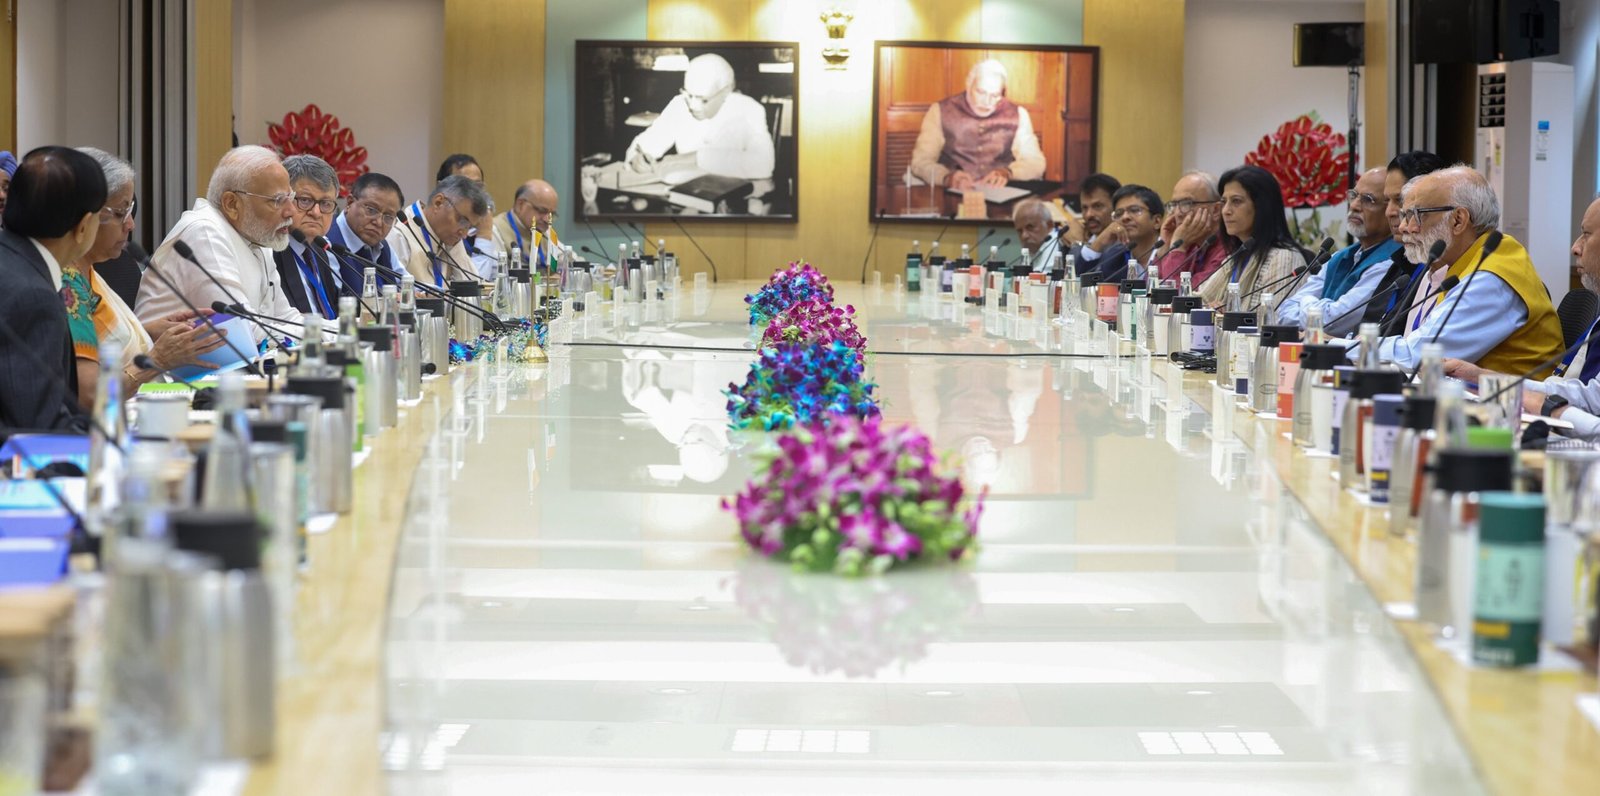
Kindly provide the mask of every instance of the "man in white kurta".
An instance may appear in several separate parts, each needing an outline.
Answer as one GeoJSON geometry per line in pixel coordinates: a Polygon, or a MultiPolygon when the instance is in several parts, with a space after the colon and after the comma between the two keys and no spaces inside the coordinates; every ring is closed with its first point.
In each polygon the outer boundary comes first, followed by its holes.
{"type": "Polygon", "coordinates": [[[635,170],[641,172],[652,170],[670,150],[694,158],[696,168],[706,173],[749,180],[765,180],[772,177],[775,160],[774,144],[765,109],[757,100],[736,91],[733,68],[720,55],[706,54],[691,60],[685,73],[684,88],[668,104],[657,119],[630,144],[624,160],[635,170]]]}
{"type": "Polygon", "coordinates": [[[476,280],[480,278],[462,242],[465,237],[489,212],[492,203],[484,186],[462,175],[452,175],[439,182],[428,198],[411,204],[401,212],[400,218],[386,238],[395,258],[420,283],[445,289],[451,281],[476,280]]]}
{"type": "Polygon", "coordinates": [[[186,310],[183,299],[201,310],[209,310],[213,302],[238,303],[251,312],[281,320],[283,329],[298,335],[302,316],[291,304],[280,281],[271,253],[288,247],[294,207],[288,174],[275,153],[260,146],[244,146],[229,151],[220,161],[210,181],[206,198],[197,200],[193,208],[185,212],[151,256],[151,267],[172,282],[176,292],[155,275],[147,274],[140,284],[135,313],[146,323],[186,310]],[[179,239],[187,244],[200,265],[187,261],[173,249],[179,239]]]}

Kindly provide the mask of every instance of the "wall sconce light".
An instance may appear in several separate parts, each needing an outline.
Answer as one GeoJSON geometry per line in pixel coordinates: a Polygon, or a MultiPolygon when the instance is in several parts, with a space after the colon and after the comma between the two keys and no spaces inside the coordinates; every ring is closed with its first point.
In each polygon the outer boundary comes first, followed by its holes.
{"type": "Polygon", "coordinates": [[[850,52],[845,43],[846,29],[853,19],[851,14],[836,7],[832,10],[822,13],[820,18],[827,31],[828,41],[821,53],[828,70],[846,70],[850,52]]]}

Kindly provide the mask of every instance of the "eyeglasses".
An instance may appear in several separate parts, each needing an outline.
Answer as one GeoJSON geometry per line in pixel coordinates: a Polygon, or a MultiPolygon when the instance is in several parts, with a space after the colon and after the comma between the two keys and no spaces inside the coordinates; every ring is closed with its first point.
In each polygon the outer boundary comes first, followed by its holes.
{"type": "Polygon", "coordinates": [[[396,222],[398,214],[384,211],[375,204],[366,200],[360,200],[355,203],[354,207],[362,212],[368,219],[378,218],[385,227],[392,227],[396,222]]]}
{"type": "Polygon", "coordinates": [[[232,193],[263,199],[267,201],[274,209],[281,210],[295,200],[295,196],[292,192],[287,192],[271,195],[263,195],[241,190],[233,190],[232,193]]]}
{"type": "Polygon", "coordinates": [[[1125,217],[1132,218],[1136,218],[1148,214],[1147,208],[1139,205],[1133,205],[1126,207],[1117,209],[1110,216],[1115,220],[1120,220],[1125,217]]]}
{"type": "Polygon", "coordinates": [[[106,207],[101,211],[105,221],[109,223],[120,223],[124,222],[136,212],[136,199],[130,201],[128,205],[124,208],[116,208],[106,207]]]}
{"type": "Polygon", "coordinates": [[[1453,211],[1460,208],[1457,206],[1434,206],[1436,207],[1415,208],[1402,210],[1399,214],[1399,219],[1402,224],[1407,224],[1420,223],[1422,216],[1433,213],[1453,211]]]}
{"type": "Polygon", "coordinates": [[[1358,208],[1363,206],[1368,207],[1377,206],[1384,203],[1385,200],[1381,197],[1365,193],[1359,193],[1354,190],[1347,192],[1347,202],[1352,209],[1358,208]]]}
{"type": "Polygon", "coordinates": [[[1167,206],[1175,213],[1187,213],[1198,207],[1221,204],[1221,200],[1205,200],[1207,201],[1184,199],[1170,201],[1167,206]]]}
{"type": "Polygon", "coordinates": [[[295,205],[301,212],[309,212],[313,207],[317,207],[325,215],[331,215],[337,209],[337,201],[333,199],[319,200],[313,197],[304,195],[295,195],[294,200],[295,205]]]}
{"type": "Polygon", "coordinates": [[[722,94],[730,90],[733,86],[729,85],[718,88],[706,95],[697,95],[690,93],[686,88],[680,88],[679,93],[687,102],[692,103],[705,104],[715,99],[722,94]]]}
{"type": "Polygon", "coordinates": [[[456,216],[456,225],[459,230],[470,233],[474,229],[475,225],[474,221],[466,214],[461,211],[460,208],[452,203],[451,208],[454,212],[456,216]]]}

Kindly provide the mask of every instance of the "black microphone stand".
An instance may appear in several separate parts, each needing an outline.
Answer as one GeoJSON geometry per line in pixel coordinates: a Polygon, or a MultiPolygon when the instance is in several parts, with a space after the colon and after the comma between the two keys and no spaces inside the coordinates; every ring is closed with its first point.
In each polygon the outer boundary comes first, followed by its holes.
{"type": "Polygon", "coordinates": [[[713,283],[719,281],[717,268],[715,262],[711,257],[686,230],[676,217],[673,217],[672,221],[679,230],[706,259],[711,270],[713,283]]]}
{"type": "Polygon", "coordinates": [[[246,367],[255,376],[265,376],[255,362],[256,357],[247,356],[211,319],[200,311],[157,267],[153,259],[145,265],[147,272],[155,275],[159,281],[173,293],[185,307],[195,314],[195,316],[215,334],[221,337],[230,350],[244,362],[246,367]]]}
{"type": "Polygon", "coordinates": [[[1497,230],[1490,233],[1478,260],[1464,282],[1461,291],[1457,295],[1429,343],[1436,342],[1451,318],[1456,308],[1470,287],[1471,283],[1490,254],[1495,251],[1503,238],[1503,234],[1497,230]]]}
{"type": "MultiPolygon", "coordinates": [[[[201,272],[228,298],[232,305],[242,305],[241,301],[223,286],[217,278],[213,275],[200,263],[187,243],[181,240],[174,241],[173,251],[196,267],[201,272]]],[[[272,342],[279,350],[283,350],[283,346],[273,335],[273,331],[263,324],[248,316],[241,316],[262,330],[268,340],[272,342]]]]}
{"type": "MultiPolygon", "coordinates": [[[[420,281],[414,281],[414,286],[419,290],[433,297],[442,299],[453,307],[459,307],[478,317],[497,330],[504,330],[509,326],[494,313],[460,301],[449,293],[420,281]]],[[[368,267],[372,267],[377,273],[398,281],[403,275],[398,271],[356,254],[340,244],[331,244],[331,250],[338,257],[354,260],[368,267]]]]}

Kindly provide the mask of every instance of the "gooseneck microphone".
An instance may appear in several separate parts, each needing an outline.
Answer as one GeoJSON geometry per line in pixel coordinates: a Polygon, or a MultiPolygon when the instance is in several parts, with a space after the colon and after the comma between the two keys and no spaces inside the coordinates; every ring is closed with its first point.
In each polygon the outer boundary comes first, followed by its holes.
{"type": "Polygon", "coordinates": [[[1517,380],[1510,383],[1488,396],[1479,398],[1480,402],[1486,403],[1491,402],[1523,381],[1530,378],[1546,368],[1553,366],[1570,354],[1600,337],[1600,325],[1597,325],[1589,334],[1581,338],[1565,349],[1520,375],[1517,380]]]}
{"type": "MultiPolygon", "coordinates": [[[[212,282],[233,305],[242,305],[241,301],[235,296],[212,274],[200,263],[187,243],[180,239],[173,242],[173,249],[178,255],[192,264],[212,282]]],[[[282,351],[283,346],[274,336],[272,330],[255,319],[248,316],[240,316],[251,322],[265,333],[266,339],[270,341],[282,351]]],[[[187,299],[184,304],[188,305],[187,299]]]]}
{"type": "MultiPolygon", "coordinates": [[[[348,294],[355,298],[359,306],[366,312],[375,317],[379,314],[363,301],[360,294],[360,287],[364,276],[357,270],[354,281],[350,277],[352,268],[343,260],[333,256],[334,261],[337,265],[343,289],[338,295],[342,296],[348,294]]],[[[332,244],[325,236],[319,236],[310,240],[300,229],[293,229],[290,234],[292,238],[313,251],[319,251],[326,256],[332,255],[332,244]]],[[[337,320],[335,317],[327,320],[337,320]]]]}
{"type": "Polygon", "coordinates": [[[435,253],[426,243],[403,210],[397,217],[407,234],[428,258],[431,264],[442,273],[454,273],[472,281],[483,281],[474,273],[470,273],[455,263],[453,259],[448,256],[448,251],[441,249],[444,256],[435,253]]]}
{"type": "MultiPolygon", "coordinates": [[[[507,323],[491,312],[461,301],[447,292],[421,281],[414,281],[414,287],[427,295],[444,300],[450,306],[463,309],[483,320],[487,325],[498,330],[509,328],[507,323]]],[[[377,273],[399,282],[402,277],[401,272],[354,253],[342,244],[330,243],[331,249],[338,257],[347,258],[368,267],[374,268],[377,273]]]]}
{"type": "Polygon", "coordinates": [[[1325,330],[1331,328],[1341,321],[1358,312],[1364,311],[1377,301],[1396,293],[1403,294],[1410,285],[1411,279],[1409,274],[1401,274],[1400,278],[1385,288],[1376,292],[1365,301],[1324,323],[1325,330]]]}
{"type": "Polygon", "coordinates": [[[178,377],[171,371],[161,367],[147,354],[139,354],[134,357],[132,361],[135,366],[145,370],[155,371],[170,378],[174,382],[183,385],[193,391],[199,391],[194,385],[178,377]]]}
{"type": "Polygon", "coordinates": [[[1503,239],[1503,235],[1500,231],[1496,230],[1489,234],[1478,260],[1467,277],[1460,293],[1456,295],[1449,309],[1429,342],[1436,342],[1449,322],[1455,310],[1470,287],[1471,283],[1490,254],[1494,252],[1503,239]]]}
{"type": "Polygon", "coordinates": [[[257,376],[264,377],[263,373],[256,363],[257,356],[248,356],[206,315],[199,310],[159,269],[152,258],[146,265],[146,271],[154,276],[178,298],[181,303],[194,314],[201,323],[223,339],[224,344],[243,362],[249,373],[257,376]]]}
{"type": "Polygon", "coordinates": [[[679,230],[706,259],[711,271],[713,283],[718,282],[718,273],[715,262],[711,257],[698,243],[681,224],[675,216],[672,220],[674,224],[679,230]]]}
{"type": "Polygon", "coordinates": [[[214,301],[210,307],[216,314],[232,314],[252,321],[265,330],[282,335],[298,342],[303,339],[304,324],[295,324],[272,317],[258,314],[248,310],[239,304],[226,304],[221,301],[214,301]],[[298,335],[288,332],[284,327],[277,324],[292,325],[299,325],[302,329],[302,335],[298,335]]]}
{"type": "MultiPolygon", "coordinates": [[[[1447,247],[1447,243],[1442,240],[1438,240],[1430,247],[1424,267],[1418,274],[1414,283],[1420,285],[1422,276],[1433,271],[1437,266],[1439,260],[1447,247]]],[[[1385,312],[1379,321],[1380,326],[1388,325],[1396,316],[1396,312],[1401,312],[1398,300],[1396,306],[1385,312]]],[[[1398,295],[1405,295],[1402,290],[1398,295]]],[[[1410,312],[1408,307],[1404,312],[1410,312]]]]}

